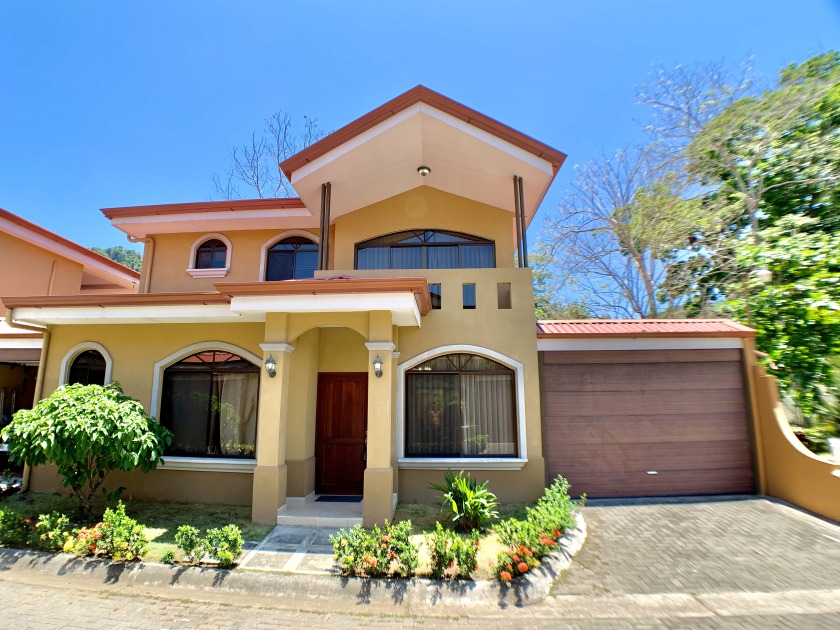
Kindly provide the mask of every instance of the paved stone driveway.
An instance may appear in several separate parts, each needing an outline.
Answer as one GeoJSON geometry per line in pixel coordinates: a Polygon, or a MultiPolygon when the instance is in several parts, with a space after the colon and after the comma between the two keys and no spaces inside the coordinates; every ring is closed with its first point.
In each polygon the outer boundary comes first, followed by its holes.
{"type": "Polygon", "coordinates": [[[590,531],[585,545],[570,569],[554,587],[553,595],[599,595],[672,593],[771,592],[798,590],[840,589],[840,527],[827,523],[784,505],[756,498],[742,500],[612,505],[608,502],[593,502],[583,510],[590,531]]]}

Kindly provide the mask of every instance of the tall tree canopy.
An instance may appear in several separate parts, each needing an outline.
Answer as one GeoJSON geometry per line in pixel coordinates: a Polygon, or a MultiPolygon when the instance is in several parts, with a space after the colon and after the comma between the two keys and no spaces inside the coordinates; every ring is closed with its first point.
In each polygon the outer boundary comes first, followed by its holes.
{"type": "Polygon", "coordinates": [[[782,384],[806,409],[830,379],[829,356],[840,352],[837,285],[840,281],[835,254],[840,217],[840,53],[832,51],[784,69],[772,89],[759,90],[748,69],[729,73],[722,64],[701,64],[660,71],[641,91],[640,102],[649,106],[651,145],[579,167],[571,191],[547,225],[543,238],[553,256],[553,280],[572,299],[582,298],[594,315],[642,317],[732,315],[758,328],[758,347],[769,355],[768,362],[782,384]],[[772,271],[772,281],[762,286],[757,280],[764,270],[772,271]]]}
{"type": "Polygon", "coordinates": [[[141,271],[142,260],[142,256],[138,251],[120,246],[115,246],[104,249],[102,248],[92,247],[91,250],[96,253],[106,257],[135,271],[141,271]]]}

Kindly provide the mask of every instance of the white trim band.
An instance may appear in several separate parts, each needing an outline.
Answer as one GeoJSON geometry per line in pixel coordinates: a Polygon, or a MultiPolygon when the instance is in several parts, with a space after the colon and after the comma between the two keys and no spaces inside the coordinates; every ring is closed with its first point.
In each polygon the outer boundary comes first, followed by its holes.
{"type": "Polygon", "coordinates": [[[295,350],[295,346],[287,343],[263,343],[259,345],[261,349],[266,352],[274,352],[272,351],[291,353],[295,350]]]}
{"type": "Polygon", "coordinates": [[[160,470],[176,470],[189,471],[212,472],[253,473],[256,466],[256,459],[220,458],[188,457],[172,456],[165,456],[160,470]]]}
{"type": "Polygon", "coordinates": [[[527,463],[527,459],[517,458],[481,458],[477,459],[461,458],[437,458],[433,459],[415,458],[403,458],[398,460],[398,468],[410,470],[414,469],[439,470],[455,469],[467,471],[472,470],[520,470],[527,463]]]}
{"type": "Polygon", "coordinates": [[[101,344],[94,342],[82,342],[72,347],[63,357],[60,368],[59,381],[59,385],[66,385],[71,363],[83,352],[89,350],[93,350],[99,353],[105,361],[106,366],[104,380],[105,384],[111,383],[112,377],[113,360],[107,350],[101,344]]]}
{"type": "Polygon", "coordinates": [[[393,352],[395,349],[395,345],[391,342],[366,342],[365,344],[366,348],[370,351],[384,351],[393,352]]]}

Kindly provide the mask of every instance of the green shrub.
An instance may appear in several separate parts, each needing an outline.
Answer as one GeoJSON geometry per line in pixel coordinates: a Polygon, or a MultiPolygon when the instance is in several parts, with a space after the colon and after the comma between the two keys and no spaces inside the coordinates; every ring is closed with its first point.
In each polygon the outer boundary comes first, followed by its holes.
{"type": "Polygon", "coordinates": [[[431,560],[433,577],[441,579],[469,578],[476,567],[476,559],[479,543],[479,532],[475,529],[466,539],[452,531],[444,529],[440,523],[436,523],[436,531],[426,535],[426,543],[429,549],[431,560]]]}
{"type": "Polygon", "coordinates": [[[498,512],[494,509],[499,505],[495,494],[486,489],[488,480],[480,484],[462,471],[455,475],[451,470],[447,470],[444,475],[444,483],[430,482],[430,488],[443,492],[443,507],[452,509],[453,515],[452,519],[460,530],[467,532],[482,529],[490,519],[498,517],[498,512]]]}
{"type": "Polygon", "coordinates": [[[204,555],[204,541],[198,529],[189,525],[182,525],[177,530],[175,536],[175,541],[178,548],[184,553],[185,559],[188,564],[196,564],[200,562],[204,555]]]}
{"type": "Polygon", "coordinates": [[[161,558],[161,562],[165,564],[175,564],[175,557],[173,551],[170,549],[165,552],[161,558]]]}
{"type": "Polygon", "coordinates": [[[528,571],[539,564],[539,559],[556,549],[557,542],[567,530],[575,526],[575,518],[574,513],[581,503],[570,499],[568,494],[569,484],[562,476],[558,476],[546,490],[533,508],[526,508],[526,519],[507,519],[497,524],[494,528],[500,540],[508,549],[498,556],[495,569],[496,575],[500,580],[507,581],[528,571]]]}
{"type": "Polygon", "coordinates": [[[241,531],[235,524],[230,524],[220,528],[214,528],[207,531],[203,545],[206,552],[217,561],[220,568],[228,568],[233,567],[242,550],[244,543],[241,531]]]}
{"type": "Polygon", "coordinates": [[[0,509],[0,544],[17,547],[25,547],[34,528],[32,523],[32,519],[25,519],[14,511],[0,509]]]}
{"type": "Polygon", "coordinates": [[[399,575],[407,578],[415,573],[418,562],[418,552],[411,540],[411,521],[403,521],[397,524],[390,524],[386,521],[384,529],[376,525],[369,533],[359,524],[348,530],[342,529],[335,535],[330,536],[334,554],[342,575],[377,577],[389,575],[399,575]]]}
{"type": "Polygon", "coordinates": [[[145,534],[145,526],[126,515],[124,503],[119,501],[116,510],[108,509],[104,512],[101,528],[102,535],[96,543],[96,553],[100,553],[116,560],[137,560],[147,553],[149,541],[145,534]]]}
{"type": "Polygon", "coordinates": [[[55,464],[64,484],[78,501],[81,515],[85,517],[89,515],[92,498],[99,490],[111,470],[129,471],[138,468],[145,473],[155,469],[172,438],[172,433],[154,420],[146,416],[141,403],[125,395],[117,382],[102,386],[74,384],[60,387],[30,410],[24,409],[16,412],[11,423],[0,432],[0,436],[8,443],[10,460],[35,466],[47,463],[55,464]]]}
{"type": "Polygon", "coordinates": [[[69,531],[69,517],[60,513],[55,511],[48,514],[40,514],[35,526],[35,530],[32,537],[32,545],[45,551],[56,552],[62,550],[66,540],[70,536],[69,531]]]}

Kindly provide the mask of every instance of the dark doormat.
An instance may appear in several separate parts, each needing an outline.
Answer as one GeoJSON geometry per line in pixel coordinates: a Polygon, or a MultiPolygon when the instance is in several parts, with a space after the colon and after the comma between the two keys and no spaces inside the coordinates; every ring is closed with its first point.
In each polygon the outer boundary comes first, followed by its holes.
{"type": "Polygon", "coordinates": [[[327,502],[350,503],[357,503],[362,501],[362,496],[354,495],[322,495],[317,498],[315,502],[327,502]]]}

